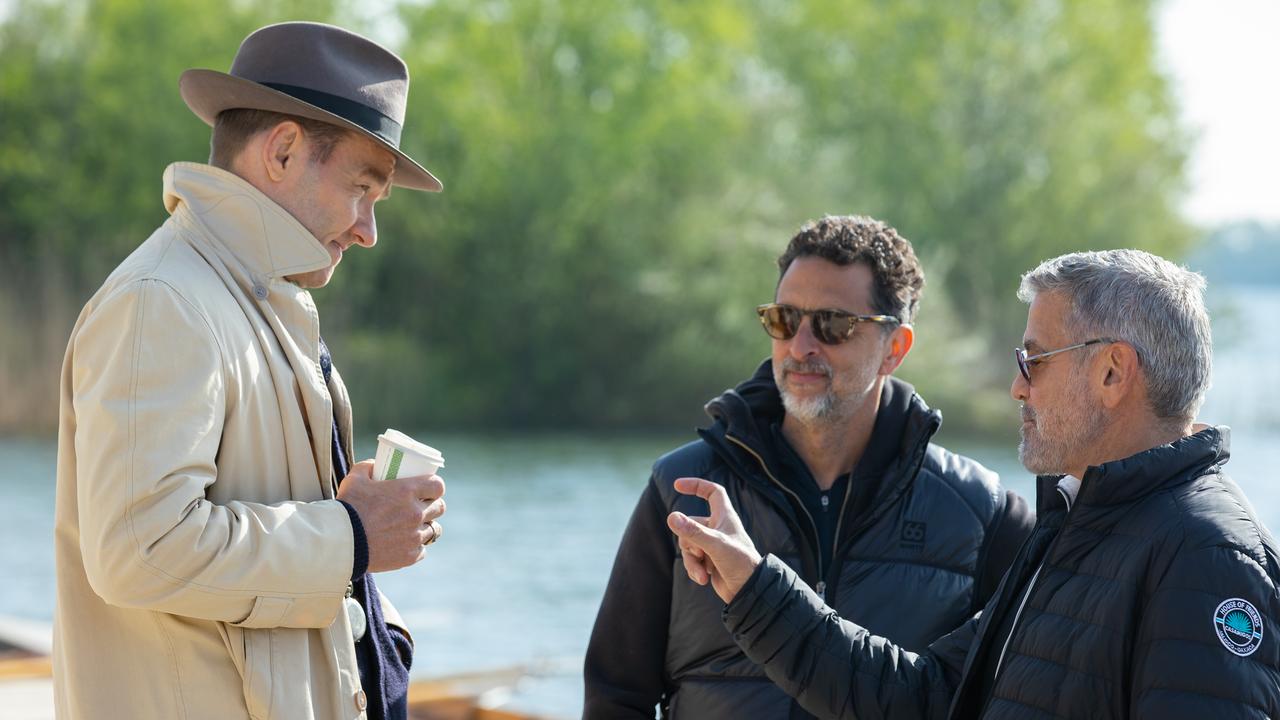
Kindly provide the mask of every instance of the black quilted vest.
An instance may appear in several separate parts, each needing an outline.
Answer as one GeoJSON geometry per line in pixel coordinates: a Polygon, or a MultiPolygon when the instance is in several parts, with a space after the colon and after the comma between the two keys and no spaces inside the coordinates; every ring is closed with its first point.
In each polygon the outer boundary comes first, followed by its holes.
{"type": "MultiPolygon", "coordinates": [[[[877,495],[863,517],[842,517],[833,562],[825,578],[817,578],[818,560],[812,524],[796,506],[769,460],[761,427],[777,402],[767,363],[755,377],[765,380],[755,390],[749,382],[709,403],[708,410],[716,422],[695,441],[664,455],[655,465],[654,480],[667,508],[693,515],[707,515],[705,502],[674,492],[675,478],[701,476],[724,486],[761,554],[772,553],[796,570],[840,614],[906,647],[920,650],[976,613],[975,578],[982,563],[983,539],[1005,500],[994,472],[929,442],[942,420],[906,384],[891,378],[895,392],[908,392],[912,398],[899,453],[884,475],[877,495]]],[[[670,718],[742,717],[808,717],[741,652],[721,623],[722,602],[707,588],[690,582],[676,550],[666,664],[675,687],[667,710],[670,718]]]]}

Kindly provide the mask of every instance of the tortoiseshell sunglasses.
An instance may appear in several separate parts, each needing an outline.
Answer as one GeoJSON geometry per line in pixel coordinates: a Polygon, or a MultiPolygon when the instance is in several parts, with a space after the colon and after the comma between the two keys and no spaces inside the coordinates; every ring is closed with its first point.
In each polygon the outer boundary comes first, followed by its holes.
{"type": "Polygon", "coordinates": [[[867,315],[853,314],[834,309],[803,310],[789,305],[774,303],[757,306],[756,311],[766,332],[770,337],[780,340],[789,340],[798,332],[802,319],[807,316],[812,317],[811,324],[813,335],[822,343],[828,345],[838,345],[847,341],[860,323],[872,323],[884,325],[902,323],[898,318],[888,315],[867,315]]]}

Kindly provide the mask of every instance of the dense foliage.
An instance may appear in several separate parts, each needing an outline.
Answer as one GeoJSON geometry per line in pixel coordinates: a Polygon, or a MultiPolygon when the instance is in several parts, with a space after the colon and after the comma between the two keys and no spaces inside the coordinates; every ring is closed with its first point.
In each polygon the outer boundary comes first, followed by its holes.
{"type": "Polygon", "coordinates": [[[447,190],[438,197],[400,191],[379,210],[379,247],[348,256],[330,287],[316,293],[328,337],[366,422],[407,426],[607,429],[698,423],[703,399],[746,375],[769,348],[751,307],[772,298],[776,256],[799,223],[823,213],[864,213],[886,219],[914,241],[929,275],[917,349],[901,372],[938,405],[987,428],[1012,416],[1001,390],[1012,376],[1006,351],[1019,337],[1024,310],[1013,296],[1018,274],[1045,257],[1076,249],[1130,246],[1178,256],[1191,236],[1177,212],[1186,146],[1165,79],[1155,69],[1150,1],[918,0],[752,0],[431,0],[371,11],[365,4],[319,0],[213,3],[190,0],[17,0],[0,27],[0,257],[11,285],[0,289],[0,390],[13,399],[0,414],[0,428],[51,424],[55,369],[76,308],[111,267],[163,220],[159,177],[167,162],[207,156],[207,131],[178,98],[175,78],[187,67],[227,68],[239,40],[255,26],[280,19],[330,19],[394,45],[410,65],[413,83],[403,147],[443,178],[447,190]],[[35,298],[46,310],[38,322],[26,310],[35,298]]]}

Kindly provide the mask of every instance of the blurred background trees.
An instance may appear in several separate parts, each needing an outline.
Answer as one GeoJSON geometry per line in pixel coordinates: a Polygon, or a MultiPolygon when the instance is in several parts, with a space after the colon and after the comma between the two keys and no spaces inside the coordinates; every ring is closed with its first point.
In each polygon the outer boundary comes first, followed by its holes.
{"type": "Polygon", "coordinates": [[[777,256],[801,222],[826,213],[874,215],[894,225],[917,246],[928,276],[916,349],[899,373],[948,414],[948,430],[1012,429],[1010,348],[1019,341],[1025,310],[1013,295],[1019,274],[1046,257],[1077,249],[1137,247],[1178,258],[1195,235],[1179,215],[1187,141],[1154,58],[1150,1],[916,0],[752,0],[437,0],[373,6],[342,0],[278,0],[224,5],[190,0],[16,0],[0,26],[0,262],[8,271],[0,293],[0,430],[40,432],[56,424],[56,372],[74,315],[112,267],[164,220],[159,177],[169,161],[205,159],[209,131],[182,105],[175,80],[188,67],[228,68],[238,42],[255,26],[286,19],[328,20],[365,32],[399,51],[414,78],[402,147],[441,177],[447,190],[436,197],[401,191],[379,208],[379,247],[347,256],[330,287],[317,292],[326,336],[352,389],[364,430],[389,426],[495,430],[684,428],[700,422],[704,399],[743,378],[769,350],[752,308],[772,298],[777,256]]]}

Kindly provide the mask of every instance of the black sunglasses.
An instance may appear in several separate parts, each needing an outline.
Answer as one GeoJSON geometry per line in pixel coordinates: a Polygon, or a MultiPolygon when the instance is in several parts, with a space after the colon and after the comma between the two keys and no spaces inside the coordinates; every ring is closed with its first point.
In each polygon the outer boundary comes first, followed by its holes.
{"type": "Polygon", "coordinates": [[[1016,362],[1020,373],[1029,384],[1031,380],[1031,367],[1054,355],[1100,343],[1111,343],[1116,341],[1109,338],[1096,338],[1065,347],[1028,356],[1024,348],[1018,347],[1014,349],[1016,362]]]}
{"type": "Polygon", "coordinates": [[[822,343],[828,345],[838,345],[847,341],[860,323],[872,323],[884,325],[902,324],[898,318],[888,315],[867,315],[853,314],[834,309],[803,310],[789,305],[774,303],[757,306],[756,311],[767,334],[774,339],[783,340],[791,339],[798,332],[802,319],[807,316],[812,318],[811,326],[814,336],[822,343]]]}

